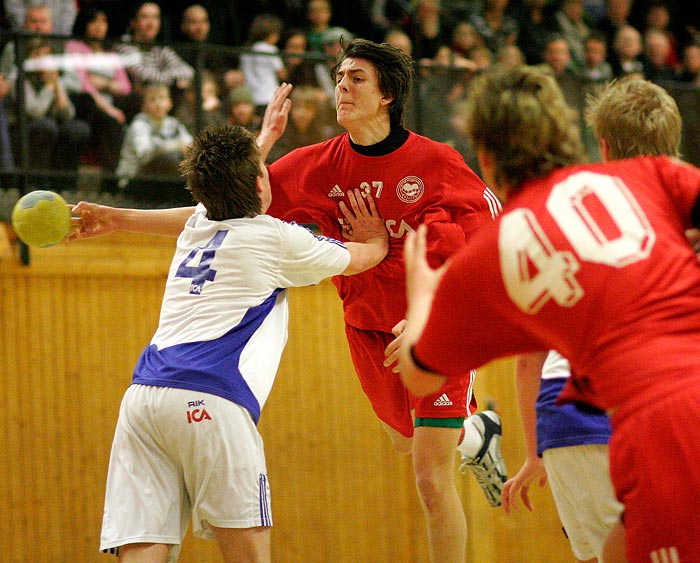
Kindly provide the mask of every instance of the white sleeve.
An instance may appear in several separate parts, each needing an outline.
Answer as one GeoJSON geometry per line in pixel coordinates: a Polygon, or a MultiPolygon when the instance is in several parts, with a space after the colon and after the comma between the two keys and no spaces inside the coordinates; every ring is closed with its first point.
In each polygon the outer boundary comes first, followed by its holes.
{"type": "Polygon", "coordinates": [[[306,228],[293,223],[279,221],[283,243],[280,261],[280,274],[282,278],[282,287],[313,285],[328,277],[341,274],[350,263],[350,252],[342,242],[329,238],[315,235],[306,228]]]}

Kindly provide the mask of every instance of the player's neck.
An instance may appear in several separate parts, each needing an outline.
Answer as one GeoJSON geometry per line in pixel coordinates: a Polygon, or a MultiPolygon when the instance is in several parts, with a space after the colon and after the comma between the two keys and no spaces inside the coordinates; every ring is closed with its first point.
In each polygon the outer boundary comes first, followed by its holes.
{"type": "Polygon", "coordinates": [[[382,120],[374,120],[369,122],[359,123],[354,128],[351,123],[346,127],[351,139],[354,144],[364,146],[374,145],[382,141],[388,137],[391,131],[389,120],[380,119],[382,120]]]}

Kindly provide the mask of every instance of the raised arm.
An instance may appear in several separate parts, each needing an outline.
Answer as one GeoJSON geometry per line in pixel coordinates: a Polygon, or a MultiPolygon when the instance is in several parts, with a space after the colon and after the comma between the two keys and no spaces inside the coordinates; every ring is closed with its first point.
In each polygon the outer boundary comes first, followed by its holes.
{"type": "Polygon", "coordinates": [[[517,474],[506,482],[503,491],[503,506],[506,513],[517,508],[517,499],[519,495],[524,505],[530,510],[533,510],[529,497],[529,490],[532,483],[535,479],[539,479],[539,485],[544,486],[546,482],[546,475],[543,463],[537,453],[536,426],[536,416],[535,407],[540,387],[542,368],[547,356],[547,351],[520,355],[517,359],[516,368],[516,387],[520,416],[524,435],[526,459],[517,474]]]}
{"type": "Polygon", "coordinates": [[[261,130],[258,136],[258,145],[260,150],[262,162],[266,162],[272,147],[285,131],[292,102],[288,97],[293,87],[292,84],[282,83],[276,90],[272,99],[265,110],[261,130]]]}
{"type": "Polygon", "coordinates": [[[175,237],[179,235],[183,228],[186,221],[193,213],[195,207],[189,207],[153,210],[145,209],[138,209],[116,208],[83,201],[72,207],[73,223],[74,229],[68,239],[81,239],[107,235],[116,231],[126,231],[175,237]]]}

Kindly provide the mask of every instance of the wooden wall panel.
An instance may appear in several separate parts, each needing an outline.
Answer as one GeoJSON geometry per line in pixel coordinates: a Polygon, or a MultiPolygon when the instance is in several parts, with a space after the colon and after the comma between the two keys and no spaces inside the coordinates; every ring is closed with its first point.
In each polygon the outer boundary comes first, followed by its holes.
{"type": "MultiPolygon", "coordinates": [[[[173,243],[171,239],[122,234],[33,251],[29,267],[4,254],[0,258],[0,393],[5,412],[0,423],[0,495],[5,510],[0,522],[0,563],[112,562],[114,557],[97,553],[105,477],[111,440],[121,398],[137,358],[154,331],[173,243]]],[[[345,342],[340,303],[330,282],[290,291],[291,320],[289,341],[275,386],[259,424],[266,443],[273,502],[273,556],[277,563],[417,563],[426,561],[425,532],[408,456],[398,456],[371,410],[354,375],[345,342]]],[[[458,483],[469,524],[469,561],[473,563],[529,563],[571,560],[548,490],[534,491],[536,512],[505,516],[501,510],[490,508],[470,474],[458,483]]],[[[516,470],[524,453],[513,393],[512,362],[502,360],[479,371],[477,396],[495,400],[507,427],[503,447],[510,470],[516,470]]],[[[214,543],[187,536],[180,562],[221,561],[214,543]]]]}

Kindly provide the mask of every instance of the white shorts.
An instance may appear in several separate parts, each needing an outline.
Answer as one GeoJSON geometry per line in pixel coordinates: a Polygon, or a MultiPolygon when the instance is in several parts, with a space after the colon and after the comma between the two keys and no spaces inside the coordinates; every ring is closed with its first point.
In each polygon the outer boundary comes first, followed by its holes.
{"type": "Polygon", "coordinates": [[[591,444],[548,449],[543,452],[543,460],[558,513],[567,535],[574,555],[581,560],[587,560],[596,557],[602,561],[603,546],[611,528],[619,519],[623,507],[616,499],[610,477],[608,451],[608,445],[591,444]]]}
{"type": "Polygon", "coordinates": [[[101,550],[138,542],[180,545],[192,516],[194,535],[213,540],[210,525],[223,528],[248,528],[272,525],[269,489],[262,438],[247,410],[228,400],[206,393],[170,388],[139,385],[130,385],[122,401],[110,457],[101,540],[101,550]]]}

